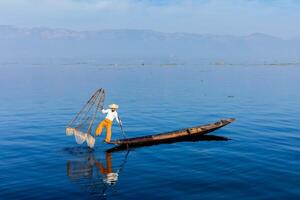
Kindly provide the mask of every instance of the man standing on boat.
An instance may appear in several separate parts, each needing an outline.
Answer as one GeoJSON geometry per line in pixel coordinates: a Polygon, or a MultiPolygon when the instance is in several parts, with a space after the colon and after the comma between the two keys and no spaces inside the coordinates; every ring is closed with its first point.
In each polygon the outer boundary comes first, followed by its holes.
{"type": "Polygon", "coordinates": [[[107,114],[105,119],[100,123],[99,124],[96,130],[96,136],[102,135],[101,134],[104,126],[106,129],[106,137],[105,142],[108,143],[110,142],[111,138],[111,128],[114,118],[119,123],[117,124],[121,125],[121,122],[118,116],[118,114],[116,110],[120,107],[116,104],[111,104],[110,106],[109,104],[109,109],[103,109],[102,112],[103,114],[107,114]]]}

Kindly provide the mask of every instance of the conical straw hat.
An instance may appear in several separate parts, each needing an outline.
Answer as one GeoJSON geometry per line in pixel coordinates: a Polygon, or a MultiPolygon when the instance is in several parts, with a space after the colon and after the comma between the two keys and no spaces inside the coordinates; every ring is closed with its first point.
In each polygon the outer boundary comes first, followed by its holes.
{"type": "Polygon", "coordinates": [[[120,107],[116,104],[112,104],[108,106],[110,107],[108,108],[114,109],[118,109],[120,107]]]}

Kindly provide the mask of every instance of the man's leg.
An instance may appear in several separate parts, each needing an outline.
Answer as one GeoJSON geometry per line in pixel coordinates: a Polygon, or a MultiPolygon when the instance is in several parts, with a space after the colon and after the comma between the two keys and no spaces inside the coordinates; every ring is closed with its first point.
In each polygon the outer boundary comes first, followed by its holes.
{"type": "Polygon", "coordinates": [[[101,135],[103,128],[105,124],[105,123],[103,120],[98,126],[96,130],[96,136],[97,136],[101,135]]]}
{"type": "Polygon", "coordinates": [[[105,142],[109,143],[111,139],[111,128],[112,124],[110,122],[108,125],[107,123],[106,130],[106,137],[105,142]]]}

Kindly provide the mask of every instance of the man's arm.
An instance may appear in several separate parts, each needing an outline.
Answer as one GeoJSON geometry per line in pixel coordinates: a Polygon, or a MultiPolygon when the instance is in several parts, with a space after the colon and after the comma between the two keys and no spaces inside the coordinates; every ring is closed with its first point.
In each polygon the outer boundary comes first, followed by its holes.
{"type": "Polygon", "coordinates": [[[109,112],[109,109],[102,109],[102,113],[105,114],[109,112]]]}
{"type": "Polygon", "coordinates": [[[117,123],[120,125],[121,125],[121,121],[118,116],[118,115],[117,111],[115,115],[117,123]]]}

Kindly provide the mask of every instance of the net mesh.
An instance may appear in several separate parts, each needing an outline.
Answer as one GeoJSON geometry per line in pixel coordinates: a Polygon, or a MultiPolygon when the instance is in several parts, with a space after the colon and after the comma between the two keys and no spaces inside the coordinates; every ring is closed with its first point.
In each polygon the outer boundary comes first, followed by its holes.
{"type": "Polygon", "coordinates": [[[80,144],[84,143],[86,141],[89,146],[92,147],[94,146],[94,132],[93,130],[96,119],[101,117],[101,112],[100,112],[103,108],[104,103],[105,95],[104,89],[101,88],[96,91],[82,108],[68,125],[66,129],[66,135],[69,136],[74,135],[77,143],[80,144]]]}

